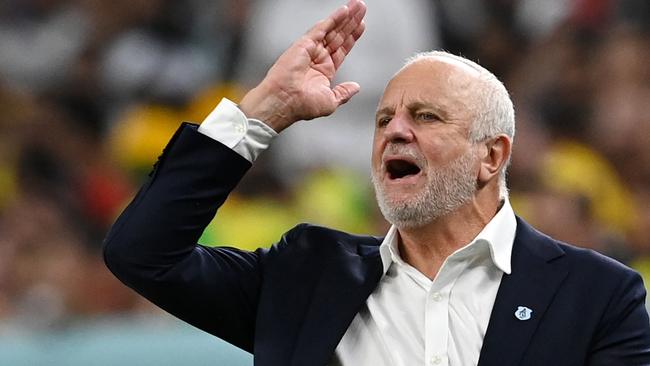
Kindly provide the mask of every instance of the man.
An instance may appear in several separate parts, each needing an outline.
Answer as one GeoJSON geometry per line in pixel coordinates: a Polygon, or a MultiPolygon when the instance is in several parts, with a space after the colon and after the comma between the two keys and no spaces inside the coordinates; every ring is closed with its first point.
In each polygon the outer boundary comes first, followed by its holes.
{"type": "Polygon", "coordinates": [[[208,248],[195,244],[202,231],[254,160],[276,134],[296,122],[330,114],[359,91],[359,85],[349,81],[330,87],[335,72],[364,30],[365,3],[352,0],[297,40],[277,61],[261,83],[244,97],[238,107],[224,99],[200,127],[184,124],[169,143],[150,178],[113,227],[106,240],[105,255],[108,266],[122,281],[172,314],[253,354],[257,365],[590,365],[650,365],[650,329],[644,305],[645,291],[640,277],[629,268],[595,253],[562,244],[534,230],[512,212],[505,187],[505,168],[510,157],[515,115],[505,88],[488,71],[465,59],[438,52],[418,56],[396,74],[386,88],[377,110],[372,161],[373,181],[381,211],[393,226],[385,238],[356,236],[304,223],[287,232],[275,247],[248,252],[230,248],[208,248]]]}

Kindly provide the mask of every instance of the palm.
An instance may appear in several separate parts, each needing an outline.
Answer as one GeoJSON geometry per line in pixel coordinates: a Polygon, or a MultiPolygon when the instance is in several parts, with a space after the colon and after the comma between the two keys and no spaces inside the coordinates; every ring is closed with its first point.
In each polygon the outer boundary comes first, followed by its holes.
{"type": "Polygon", "coordinates": [[[331,83],[335,74],[347,55],[364,31],[365,26],[363,22],[366,6],[361,0],[350,0],[347,5],[338,9],[327,18],[317,24],[283,53],[271,68],[262,82],[246,94],[240,103],[240,107],[248,117],[262,120],[278,132],[299,120],[307,120],[331,114],[342,104],[346,102],[359,91],[359,84],[352,82],[345,82],[332,87],[331,83]]]}
{"type": "Polygon", "coordinates": [[[320,22],[290,47],[278,60],[268,73],[266,81],[273,84],[280,94],[290,96],[290,103],[294,120],[304,120],[332,114],[339,105],[344,103],[359,90],[358,84],[350,82],[344,83],[332,87],[331,84],[336,72],[364,30],[363,18],[365,14],[365,4],[357,0],[351,0],[347,8],[341,8],[325,20],[320,22]]]}
{"type": "MultiPolygon", "coordinates": [[[[302,97],[302,105],[300,109],[305,113],[299,119],[309,119],[330,114],[339,106],[337,96],[331,85],[335,74],[338,69],[331,57],[328,53],[321,53],[325,56],[313,58],[310,53],[307,49],[305,59],[309,58],[309,63],[305,69],[302,78],[298,77],[295,86],[301,91],[302,97]]],[[[316,45],[315,48],[325,48],[321,45],[316,45]]],[[[306,64],[305,60],[301,60],[303,65],[306,64]]]]}
{"type": "Polygon", "coordinates": [[[330,58],[321,64],[315,64],[311,66],[310,70],[306,73],[303,88],[306,92],[306,98],[313,101],[315,105],[322,105],[326,109],[336,108],[336,97],[331,85],[336,69],[330,58]]]}

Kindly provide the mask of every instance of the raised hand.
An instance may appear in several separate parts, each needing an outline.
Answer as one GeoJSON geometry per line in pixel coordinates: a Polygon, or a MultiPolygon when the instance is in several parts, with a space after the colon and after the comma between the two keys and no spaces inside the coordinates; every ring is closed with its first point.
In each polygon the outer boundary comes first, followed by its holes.
{"type": "Polygon", "coordinates": [[[331,84],[336,72],[365,29],[363,20],[366,10],[366,4],[360,0],[350,0],[347,5],[342,6],[325,19],[319,22],[282,54],[268,72],[263,81],[242,99],[240,107],[247,117],[260,119],[278,132],[300,120],[306,120],[329,115],[359,91],[360,87],[356,82],[344,82],[333,87],[331,84]]]}

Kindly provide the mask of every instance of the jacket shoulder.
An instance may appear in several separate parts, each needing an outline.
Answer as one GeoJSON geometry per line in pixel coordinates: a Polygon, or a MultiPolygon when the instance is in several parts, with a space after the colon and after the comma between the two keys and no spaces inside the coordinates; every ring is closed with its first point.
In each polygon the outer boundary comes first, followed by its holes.
{"type": "Polygon", "coordinates": [[[548,262],[559,261],[567,261],[571,268],[583,272],[590,272],[596,275],[635,275],[635,271],[622,263],[595,250],[581,247],[555,239],[539,231],[520,218],[518,218],[517,227],[517,236],[515,240],[520,242],[520,246],[525,248],[536,256],[542,258],[548,262]]]}
{"type": "Polygon", "coordinates": [[[281,240],[277,245],[278,251],[287,250],[312,251],[317,252],[330,250],[333,248],[342,248],[355,253],[358,251],[359,246],[374,246],[378,247],[384,238],[375,236],[350,233],[322,226],[309,223],[300,223],[284,234],[281,240]]]}
{"type": "Polygon", "coordinates": [[[629,275],[636,274],[636,271],[617,260],[600,253],[598,251],[591,249],[578,247],[571,244],[555,240],[556,244],[563,249],[566,254],[567,258],[580,268],[589,269],[593,271],[607,271],[607,273],[612,274],[629,275]]]}

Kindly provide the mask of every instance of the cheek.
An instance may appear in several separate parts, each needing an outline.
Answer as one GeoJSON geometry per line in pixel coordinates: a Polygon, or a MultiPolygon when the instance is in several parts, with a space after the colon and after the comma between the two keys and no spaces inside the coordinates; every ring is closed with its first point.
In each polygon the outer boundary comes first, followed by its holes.
{"type": "Polygon", "coordinates": [[[459,154],[453,146],[447,146],[443,144],[435,143],[426,143],[422,148],[422,152],[428,162],[432,166],[440,166],[444,165],[447,161],[453,160],[453,158],[459,154]]]}
{"type": "Polygon", "coordinates": [[[471,145],[465,136],[460,135],[456,133],[431,133],[419,139],[421,148],[428,161],[434,165],[438,165],[439,166],[454,160],[462,155],[466,154],[468,149],[471,149],[471,145]]]}
{"type": "Polygon", "coordinates": [[[375,137],[373,141],[372,149],[371,164],[372,168],[377,168],[380,166],[382,157],[383,149],[383,143],[380,138],[378,138],[376,134],[375,137]]]}

